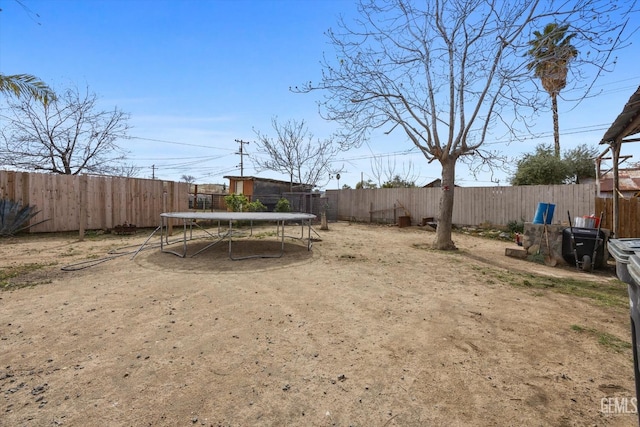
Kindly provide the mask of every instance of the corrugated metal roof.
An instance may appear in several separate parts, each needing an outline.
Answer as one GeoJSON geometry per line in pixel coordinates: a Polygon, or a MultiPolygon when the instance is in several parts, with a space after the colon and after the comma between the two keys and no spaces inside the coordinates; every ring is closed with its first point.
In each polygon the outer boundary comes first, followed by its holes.
{"type": "MultiPolygon", "coordinates": [[[[619,191],[624,192],[635,192],[640,191],[640,169],[622,169],[618,171],[619,179],[619,191]]],[[[613,172],[607,172],[600,180],[600,192],[609,192],[613,191],[613,172]]]]}
{"type": "Polygon", "coordinates": [[[640,132],[640,88],[639,86],[635,93],[632,95],[620,114],[602,138],[600,144],[610,144],[617,141],[640,132]]]}

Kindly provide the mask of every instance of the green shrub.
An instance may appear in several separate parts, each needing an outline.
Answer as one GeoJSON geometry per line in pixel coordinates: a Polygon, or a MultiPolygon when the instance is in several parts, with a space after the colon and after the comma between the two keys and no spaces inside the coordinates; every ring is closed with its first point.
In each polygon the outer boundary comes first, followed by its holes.
{"type": "Polygon", "coordinates": [[[231,211],[235,212],[239,212],[246,211],[249,207],[249,200],[245,195],[241,194],[236,194],[234,193],[229,195],[224,198],[226,205],[231,211]]]}
{"type": "Polygon", "coordinates": [[[267,210],[267,208],[259,199],[255,199],[257,200],[248,204],[248,211],[253,212],[263,212],[267,210]]]}
{"type": "Polygon", "coordinates": [[[288,200],[285,198],[281,198],[277,203],[274,210],[276,212],[290,212],[291,210],[290,204],[288,200]]]}
{"type": "Polygon", "coordinates": [[[522,219],[518,221],[516,220],[510,221],[507,223],[507,227],[509,231],[513,234],[518,233],[523,233],[524,231],[524,219],[522,219]]]}

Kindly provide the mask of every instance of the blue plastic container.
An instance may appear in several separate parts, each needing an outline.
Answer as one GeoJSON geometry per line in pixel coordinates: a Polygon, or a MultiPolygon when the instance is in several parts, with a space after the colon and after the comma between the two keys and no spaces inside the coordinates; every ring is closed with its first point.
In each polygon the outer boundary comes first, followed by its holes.
{"type": "Polygon", "coordinates": [[[545,213],[546,215],[546,224],[551,224],[552,222],[554,212],[555,208],[555,204],[545,203],[539,203],[533,220],[533,224],[545,224],[545,213]]]}

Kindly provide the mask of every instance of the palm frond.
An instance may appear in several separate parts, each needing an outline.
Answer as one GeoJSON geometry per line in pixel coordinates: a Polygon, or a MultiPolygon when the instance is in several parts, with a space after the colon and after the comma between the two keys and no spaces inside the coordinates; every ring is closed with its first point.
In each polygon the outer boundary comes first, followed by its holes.
{"type": "Polygon", "coordinates": [[[19,97],[25,95],[29,95],[41,101],[45,104],[55,99],[55,92],[43,82],[33,75],[25,74],[8,75],[0,74],[0,92],[13,94],[14,96],[19,97]]]}

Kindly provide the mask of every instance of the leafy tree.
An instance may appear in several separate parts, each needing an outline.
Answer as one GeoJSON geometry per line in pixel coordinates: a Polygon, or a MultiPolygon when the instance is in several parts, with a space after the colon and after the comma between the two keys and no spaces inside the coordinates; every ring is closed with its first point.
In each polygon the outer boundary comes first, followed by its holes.
{"type": "Polygon", "coordinates": [[[356,184],[356,189],[373,189],[377,188],[377,184],[375,183],[370,179],[366,181],[361,181],[356,184]]]}
{"type": "Polygon", "coordinates": [[[596,167],[595,160],[598,155],[598,149],[595,147],[590,147],[586,144],[583,144],[571,150],[564,151],[563,160],[568,170],[568,175],[565,182],[578,184],[587,179],[596,179],[596,167]]]}
{"type": "Polygon", "coordinates": [[[399,175],[395,175],[392,180],[386,181],[382,186],[382,188],[411,188],[416,187],[415,182],[402,179],[399,175]]]}
{"type": "Polygon", "coordinates": [[[19,102],[9,102],[9,107],[0,114],[4,126],[0,131],[0,163],[26,170],[75,175],[82,173],[113,174],[125,158],[125,154],[116,141],[127,137],[129,115],[115,108],[111,111],[98,110],[98,97],[87,89],[83,94],[76,89],[69,89],[45,105],[35,101],[33,97],[29,97],[19,102]]]}
{"type": "Polygon", "coordinates": [[[551,145],[542,144],[537,146],[535,152],[531,154],[526,154],[518,161],[516,173],[512,176],[510,181],[512,185],[545,185],[576,184],[587,178],[595,178],[595,158],[597,154],[597,148],[591,148],[584,144],[570,150],[565,151],[561,160],[557,158],[551,145]]]}
{"type": "Polygon", "coordinates": [[[531,48],[527,54],[533,59],[527,66],[529,70],[533,70],[536,77],[540,79],[543,87],[551,98],[552,106],[555,156],[560,159],[560,149],[557,96],[562,89],[566,87],[569,64],[578,54],[577,49],[571,44],[571,40],[575,37],[576,33],[567,34],[569,24],[560,25],[556,23],[549,23],[544,28],[543,32],[534,31],[535,38],[529,42],[531,48]]]}
{"type": "Polygon", "coordinates": [[[290,179],[290,188],[293,192],[293,182],[296,181],[301,184],[305,184],[311,187],[317,187],[321,180],[333,173],[334,174],[341,171],[331,169],[331,162],[339,152],[339,148],[334,142],[332,138],[324,140],[314,140],[313,135],[309,130],[304,121],[289,120],[280,124],[275,116],[272,120],[272,126],[276,134],[275,139],[256,130],[258,153],[265,157],[253,156],[252,159],[257,169],[275,171],[288,175],[290,179]]]}
{"type": "Polygon", "coordinates": [[[28,74],[6,75],[0,73],[0,92],[13,95],[18,98],[26,96],[30,96],[39,101],[45,104],[56,98],[55,94],[52,89],[36,77],[28,74]]]}
{"type": "MultiPolygon", "coordinates": [[[[482,147],[495,124],[503,124],[515,136],[519,135],[518,122],[525,128],[529,122],[527,115],[534,115],[541,105],[541,100],[529,91],[530,75],[526,68],[528,44],[531,33],[552,15],[560,19],[559,26],[570,22],[578,34],[572,41],[578,50],[587,50],[593,46],[591,55],[582,59],[581,65],[593,65],[599,76],[613,61],[612,50],[622,47],[624,40],[622,32],[634,9],[632,4],[595,0],[567,3],[544,2],[521,0],[498,2],[490,0],[430,1],[396,0],[359,0],[358,5],[359,17],[351,23],[339,20],[339,29],[326,31],[335,52],[322,60],[323,73],[319,83],[308,82],[291,90],[302,93],[320,90],[326,95],[320,105],[323,117],[342,125],[338,140],[345,148],[360,146],[375,129],[389,134],[398,128],[429,162],[438,161],[442,168],[442,187],[435,246],[439,249],[456,249],[451,237],[456,165],[458,160],[485,162],[491,168],[499,154],[482,147]]],[[[581,88],[585,97],[592,85],[590,80],[581,88]]]]}
{"type": "Polygon", "coordinates": [[[526,154],[517,162],[517,170],[515,174],[511,179],[511,184],[515,186],[520,185],[556,185],[563,184],[567,178],[569,172],[565,163],[554,155],[553,148],[549,145],[540,144],[536,147],[536,151],[532,154],[526,154]]]}

